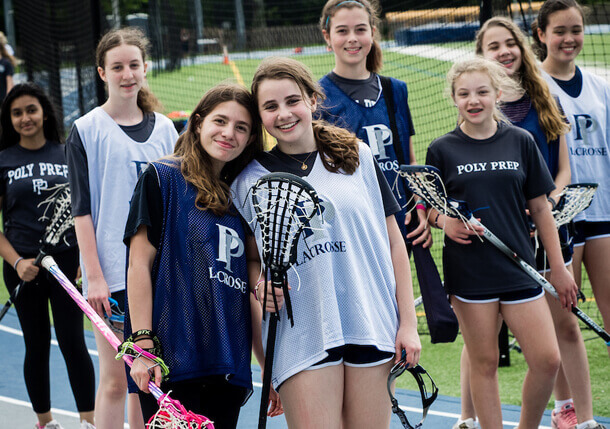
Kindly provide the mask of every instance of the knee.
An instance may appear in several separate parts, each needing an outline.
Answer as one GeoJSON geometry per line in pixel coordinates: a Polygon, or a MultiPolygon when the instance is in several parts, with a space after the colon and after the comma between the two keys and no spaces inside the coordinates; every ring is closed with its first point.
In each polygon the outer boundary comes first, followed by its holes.
{"type": "Polygon", "coordinates": [[[534,371],[539,374],[544,375],[548,377],[555,377],[560,367],[561,363],[560,355],[558,350],[554,350],[545,353],[537,357],[528,363],[530,370],[534,371]]]}
{"type": "Polygon", "coordinates": [[[99,393],[109,399],[122,400],[124,399],[127,393],[127,383],[125,378],[121,379],[121,378],[108,377],[104,380],[100,380],[98,388],[99,393]]]}
{"type": "Polygon", "coordinates": [[[498,354],[492,354],[486,355],[479,355],[476,361],[472,361],[471,371],[478,374],[480,376],[487,378],[493,378],[497,376],[498,361],[499,357],[498,354]]]}
{"type": "Polygon", "coordinates": [[[574,317],[570,317],[570,320],[564,322],[557,326],[556,329],[558,340],[565,343],[569,343],[573,344],[580,343],[582,339],[580,328],[577,321],[574,317]]]}

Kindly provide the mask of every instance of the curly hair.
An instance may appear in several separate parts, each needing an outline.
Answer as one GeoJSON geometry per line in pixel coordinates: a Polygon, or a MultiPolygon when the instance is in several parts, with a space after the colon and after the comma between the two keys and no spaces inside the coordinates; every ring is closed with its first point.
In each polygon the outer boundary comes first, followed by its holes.
{"type": "MultiPolygon", "coordinates": [[[[359,141],[354,134],[344,129],[329,124],[322,120],[313,120],[312,125],[317,149],[320,154],[324,167],[331,172],[337,172],[341,170],[348,174],[353,174],[359,165],[359,141]]],[[[320,86],[314,79],[309,69],[302,63],[293,59],[280,57],[269,57],[260,63],[253,77],[251,90],[254,98],[258,100],[258,92],[261,82],[269,79],[274,80],[289,79],[294,81],[299,87],[304,98],[323,101],[325,96],[320,86]]]]}
{"type": "Polygon", "coordinates": [[[30,96],[36,98],[39,102],[42,108],[44,117],[43,126],[44,135],[47,140],[56,142],[63,143],[60,131],[60,125],[56,111],[53,104],[48,96],[40,86],[30,82],[15,85],[7,95],[4,100],[0,109],[0,124],[1,128],[0,139],[0,151],[19,143],[21,137],[14,128],[11,119],[11,104],[18,98],[24,96],[30,96]]]}
{"type": "Polygon", "coordinates": [[[539,121],[549,143],[555,140],[569,131],[569,127],[549,89],[548,85],[542,76],[538,67],[533,53],[526,42],[524,34],[515,23],[504,17],[494,17],[487,21],[476,34],[476,55],[484,56],[483,38],[487,30],[494,27],[502,27],[511,33],[521,53],[521,64],[516,77],[532,101],[533,106],[538,114],[539,121]]]}
{"type": "Polygon", "coordinates": [[[547,47],[540,39],[538,33],[538,29],[545,33],[549,22],[550,17],[553,13],[574,8],[579,12],[582,18],[584,27],[585,22],[585,18],[587,10],[576,1],[574,0],[546,0],[539,10],[537,18],[532,22],[531,26],[533,39],[532,48],[535,54],[540,61],[544,61],[548,54],[547,47]]]}
{"type": "MultiPolygon", "coordinates": [[[[332,18],[338,10],[344,8],[351,9],[357,7],[363,8],[369,16],[369,23],[372,29],[378,28],[380,22],[379,13],[379,8],[375,0],[328,0],[323,8],[319,23],[320,29],[323,33],[329,34],[332,18]]],[[[377,32],[373,39],[373,43],[370,51],[366,59],[366,67],[368,71],[377,73],[381,70],[383,63],[383,57],[381,47],[378,40],[377,32]]]]}
{"type": "MultiPolygon", "coordinates": [[[[106,53],[113,48],[123,45],[129,45],[137,47],[141,52],[143,64],[145,63],[150,45],[149,41],[142,31],[134,27],[123,27],[125,28],[111,30],[104,34],[97,46],[96,51],[96,63],[99,68],[104,69],[105,65],[106,53]]],[[[143,112],[148,113],[161,110],[162,105],[153,93],[149,90],[147,86],[143,86],[139,91],[137,97],[137,105],[143,112]]]]}
{"type": "Polygon", "coordinates": [[[178,139],[174,152],[167,160],[169,165],[176,164],[171,161],[179,161],[181,172],[187,182],[191,183],[197,190],[196,205],[199,210],[208,210],[217,215],[222,215],[228,212],[231,202],[230,189],[229,185],[247,164],[259,153],[263,151],[262,134],[262,127],[254,99],[247,89],[236,84],[223,84],[217,85],[206,92],[194,110],[189,118],[186,131],[178,139]],[[251,123],[250,142],[239,156],[225,165],[219,177],[213,173],[212,158],[203,148],[200,141],[200,128],[206,116],[221,104],[230,101],[235,101],[246,109],[250,115],[251,123]]]}

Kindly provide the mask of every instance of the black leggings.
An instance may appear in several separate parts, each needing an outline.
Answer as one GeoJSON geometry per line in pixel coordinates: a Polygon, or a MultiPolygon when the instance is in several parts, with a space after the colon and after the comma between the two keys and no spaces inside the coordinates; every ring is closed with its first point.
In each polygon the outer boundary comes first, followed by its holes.
{"type": "MultiPolygon", "coordinates": [[[[49,362],[51,333],[48,305],[50,300],[57,340],[65,361],[71,386],[79,413],[93,411],[95,399],[95,381],[93,365],[84,340],[83,313],[69,295],[47,271],[40,267],[40,272],[34,281],[27,283],[21,288],[15,301],[15,305],[23,334],[25,345],[24,376],[29,397],[35,413],[47,413],[51,407],[49,362]]],[[[59,266],[69,279],[74,279],[78,268],[78,249],[72,249],[53,256],[59,266]]],[[[3,269],[5,283],[10,293],[21,281],[11,265],[5,262],[3,269]]],[[[22,255],[28,259],[34,255],[22,255]]]]}
{"type": "MultiPolygon", "coordinates": [[[[179,400],[184,407],[188,410],[211,419],[216,429],[235,429],[237,424],[240,409],[247,397],[248,392],[246,388],[229,384],[223,376],[211,376],[195,381],[172,382],[162,383],[161,388],[165,393],[171,390],[170,397],[179,400]]],[[[156,413],[159,407],[153,395],[139,392],[140,401],[145,423],[156,413]]]]}

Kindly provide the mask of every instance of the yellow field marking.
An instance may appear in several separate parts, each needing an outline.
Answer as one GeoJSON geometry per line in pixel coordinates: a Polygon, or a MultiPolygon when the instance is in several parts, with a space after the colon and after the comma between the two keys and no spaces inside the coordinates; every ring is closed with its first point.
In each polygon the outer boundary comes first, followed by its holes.
{"type": "Polygon", "coordinates": [[[234,61],[229,61],[229,64],[236,79],[239,85],[245,86],[244,80],[243,79],[241,75],[237,66],[234,61]]]}

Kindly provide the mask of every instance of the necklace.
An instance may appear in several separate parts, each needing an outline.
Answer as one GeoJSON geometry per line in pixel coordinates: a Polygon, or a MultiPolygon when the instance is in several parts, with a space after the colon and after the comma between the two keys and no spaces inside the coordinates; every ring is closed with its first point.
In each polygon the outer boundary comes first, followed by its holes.
{"type": "Polygon", "coordinates": [[[308,167],[306,163],[312,154],[316,153],[318,151],[314,151],[314,152],[309,153],[309,155],[302,161],[286,153],[284,153],[285,155],[298,162],[302,164],[300,168],[304,171],[308,169],[308,167]]]}

